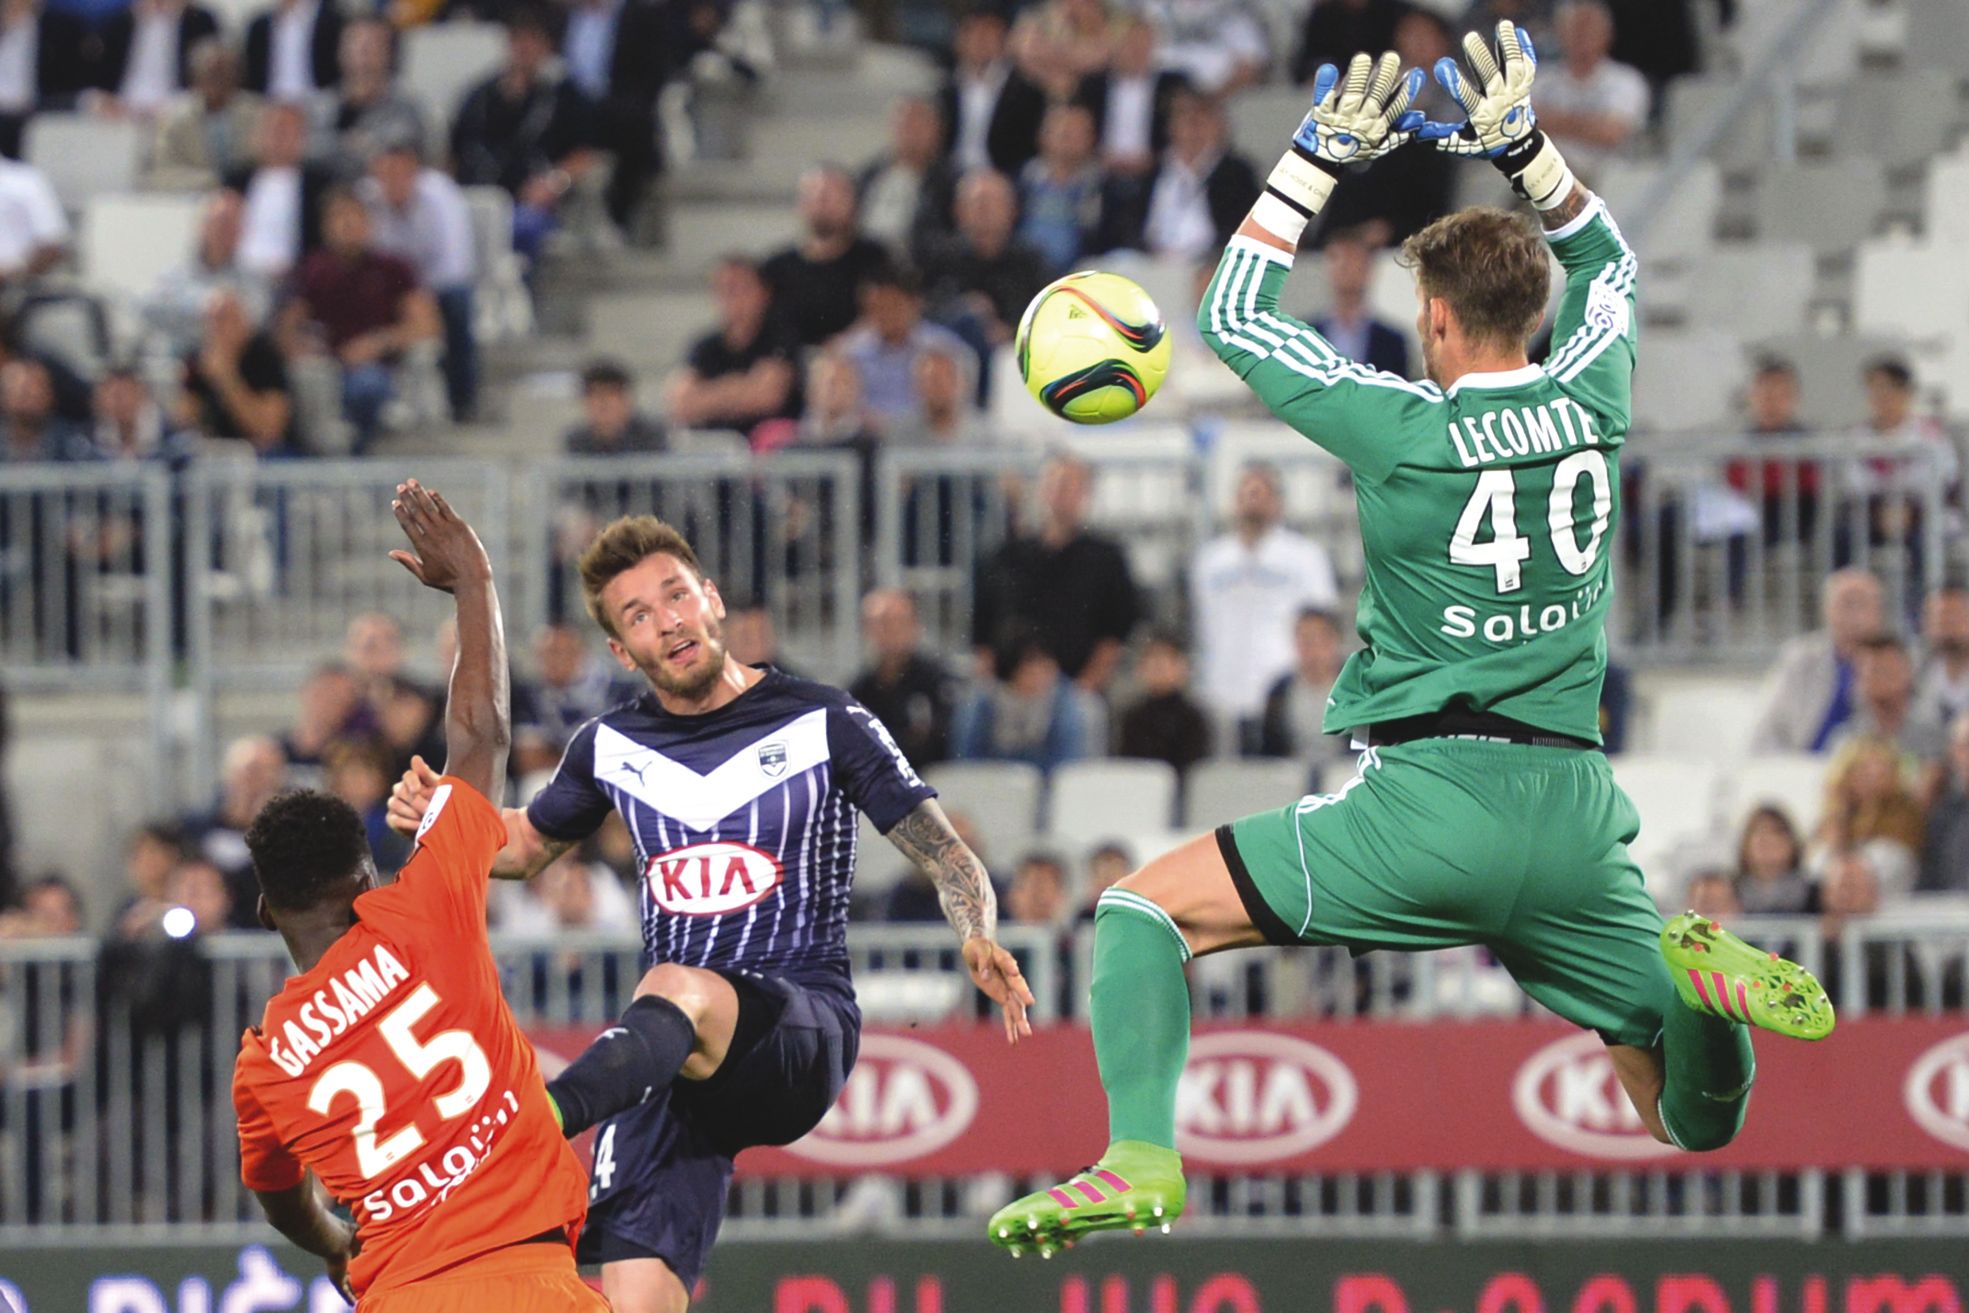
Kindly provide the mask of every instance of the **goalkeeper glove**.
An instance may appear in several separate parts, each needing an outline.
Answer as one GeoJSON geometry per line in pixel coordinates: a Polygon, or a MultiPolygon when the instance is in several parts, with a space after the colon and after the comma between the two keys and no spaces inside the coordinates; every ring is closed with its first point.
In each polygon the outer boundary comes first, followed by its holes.
{"type": "Polygon", "coordinates": [[[1462,48],[1476,81],[1467,80],[1454,58],[1444,57],[1435,66],[1436,79],[1469,115],[1464,124],[1425,123],[1417,135],[1450,153],[1486,156],[1509,180],[1514,190],[1542,211],[1563,201],[1573,191],[1574,179],[1556,147],[1537,126],[1530,95],[1538,61],[1530,35],[1506,19],[1497,25],[1497,56],[1478,32],[1465,35],[1462,48]]]}
{"type": "Polygon", "coordinates": [[[1353,56],[1344,79],[1332,64],[1319,66],[1314,83],[1314,104],[1296,132],[1293,143],[1270,176],[1257,210],[1266,229],[1293,240],[1325,203],[1344,165],[1376,159],[1410,140],[1423,123],[1422,113],[1406,108],[1424,84],[1420,69],[1401,74],[1399,55],[1391,51],[1372,61],[1365,53],[1353,56]]]}

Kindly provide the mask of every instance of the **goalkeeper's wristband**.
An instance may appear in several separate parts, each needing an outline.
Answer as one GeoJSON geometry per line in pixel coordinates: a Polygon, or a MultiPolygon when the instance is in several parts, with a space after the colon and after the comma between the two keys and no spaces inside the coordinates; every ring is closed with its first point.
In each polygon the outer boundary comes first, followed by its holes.
{"type": "Polygon", "coordinates": [[[1548,210],[1565,200],[1574,189],[1575,179],[1559,151],[1542,130],[1534,128],[1527,137],[1491,157],[1491,162],[1506,176],[1514,190],[1539,210],[1548,210]]]}
{"type": "Polygon", "coordinates": [[[1304,228],[1324,205],[1340,176],[1341,166],[1318,158],[1295,144],[1281,157],[1268,179],[1264,190],[1253,209],[1253,215],[1262,226],[1296,248],[1304,228]]]}

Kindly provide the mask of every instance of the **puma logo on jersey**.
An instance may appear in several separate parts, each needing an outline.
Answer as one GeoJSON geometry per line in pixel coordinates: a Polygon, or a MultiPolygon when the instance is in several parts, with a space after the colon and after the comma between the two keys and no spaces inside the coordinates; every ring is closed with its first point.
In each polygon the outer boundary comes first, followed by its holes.
{"type": "Polygon", "coordinates": [[[1584,444],[1597,446],[1601,440],[1588,411],[1569,399],[1561,397],[1534,406],[1508,407],[1453,419],[1447,426],[1449,438],[1463,468],[1500,463],[1529,455],[1554,453],[1584,444]]]}
{"type": "Polygon", "coordinates": [[[647,764],[639,764],[625,760],[618,764],[619,771],[624,774],[632,774],[637,781],[639,786],[644,783],[644,772],[647,764]]]}
{"type": "Polygon", "coordinates": [[[269,1057],[290,1076],[299,1078],[332,1040],[346,1032],[393,993],[398,986],[410,979],[410,973],[385,945],[379,944],[368,958],[328,980],[328,987],[317,991],[298,1009],[295,1018],[282,1022],[277,1033],[269,1017],[267,1045],[269,1057]]]}

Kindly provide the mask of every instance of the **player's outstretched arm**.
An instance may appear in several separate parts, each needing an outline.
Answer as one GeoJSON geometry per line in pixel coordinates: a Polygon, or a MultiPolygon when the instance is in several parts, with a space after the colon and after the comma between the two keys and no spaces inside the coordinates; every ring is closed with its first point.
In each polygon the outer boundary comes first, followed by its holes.
{"type": "Polygon", "coordinates": [[[348,1280],[348,1264],[360,1247],[355,1228],[335,1215],[326,1192],[310,1171],[297,1185],[283,1191],[253,1191],[270,1224],[297,1247],[324,1259],[333,1285],[352,1306],[357,1300],[348,1280]]]}
{"type": "Polygon", "coordinates": [[[495,801],[502,798],[511,736],[507,662],[500,605],[487,552],[471,526],[439,495],[412,479],[399,486],[392,507],[415,552],[394,551],[389,554],[427,586],[453,595],[457,610],[458,653],[451,675],[446,713],[447,773],[461,779],[495,801]]]}
{"type": "Polygon", "coordinates": [[[887,832],[888,839],[934,882],[945,916],[962,941],[965,963],[977,987],[1000,1006],[1009,1043],[1032,1032],[1025,1010],[1035,1002],[1013,955],[995,942],[997,906],[994,888],[980,860],[957,833],[935,799],[926,799],[887,832]]]}
{"type": "MultiPolygon", "coordinates": [[[[522,880],[531,878],[576,844],[576,840],[548,837],[534,827],[524,808],[503,808],[501,814],[507,830],[507,843],[495,857],[489,874],[494,878],[522,880]]],[[[393,787],[385,814],[389,828],[408,839],[415,835],[441,775],[420,756],[414,755],[407,770],[393,787]]]]}

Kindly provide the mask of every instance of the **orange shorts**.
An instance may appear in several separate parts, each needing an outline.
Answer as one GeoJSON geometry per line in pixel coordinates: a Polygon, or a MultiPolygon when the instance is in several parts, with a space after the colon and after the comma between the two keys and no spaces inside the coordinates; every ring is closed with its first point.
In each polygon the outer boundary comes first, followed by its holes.
{"type": "Polygon", "coordinates": [[[582,1313],[610,1313],[609,1303],[579,1276],[571,1250],[562,1244],[526,1243],[506,1247],[405,1285],[364,1294],[358,1305],[359,1313],[582,1313]]]}

